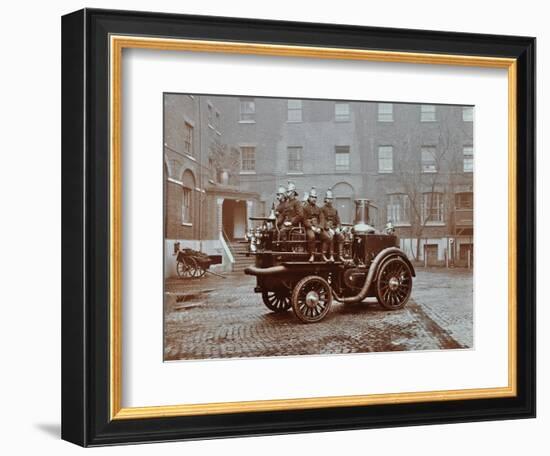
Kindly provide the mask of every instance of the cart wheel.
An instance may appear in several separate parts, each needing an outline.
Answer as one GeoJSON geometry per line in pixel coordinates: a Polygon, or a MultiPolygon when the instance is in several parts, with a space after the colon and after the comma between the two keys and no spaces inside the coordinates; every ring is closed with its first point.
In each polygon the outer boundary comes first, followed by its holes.
{"type": "Polygon", "coordinates": [[[291,301],[289,293],[286,291],[262,291],[262,297],[263,301],[267,308],[274,312],[278,313],[287,311],[291,306],[291,301]]]}
{"type": "Polygon", "coordinates": [[[176,268],[176,269],[179,279],[188,277],[188,266],[186,262],[184,261],[177,261],[176,268]]]}
{"type": "Polygon", "coordinates": [[[304,323],[312,323],[317,322],[324,318],[328,312],[332,303],[332,292],[329,284],[324,278],[317,276],[307,276],[299,281],[295,287],[292,294],[292,307],[297,317],[304,323]]]}
{"type": "Polygon", "coordinates": [[[177,261],[177,273],[180,278],[191,278],[195,275],[197,267],[196,261],[191,257],[183,258],[183,261],[177,261]]]}
{"type": "Polygon", "coordinates": [[[189,257],[185,260],[188,262],[189,268],[190,277],[193,278],[197,278],[198,276],[199,267],[198,263],[195,258],[191,257],[189,257]]]}
{"type": "Polygon", "coordinates": [[[195,278],[199,278],[203,276],[206,272],[206,269],[199,263],[201,262],[196,261],[196,268],[194,276],[195,278]]]}
{"type": "Polygon", "coordinates": [[[397,257],[393,257],[383,262],[379,269],[376,284],[376,296],[381,306],[387,310],[395,310],[402,309],[406,304],[410,297],[412,289],[412,274],[410,269],[406,262],[401,258],[397,257]]]}

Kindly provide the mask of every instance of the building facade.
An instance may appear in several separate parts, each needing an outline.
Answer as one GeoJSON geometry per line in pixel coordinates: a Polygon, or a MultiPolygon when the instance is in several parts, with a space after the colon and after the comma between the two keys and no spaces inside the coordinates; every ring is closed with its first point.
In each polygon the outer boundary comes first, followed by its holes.
{"type": "MultiPolygon", "coordinates": [[[[208,253],[224,254],[224,269],[230,268],[231,252],[224,251],[226,242],[244,237],[250,215],[267,215],[274,201],[276,188],[293,180],[301,196],[314,186],[321,195],[330,187],[343,223],[353,223],[355,198],[367,198],[372,201],[371,224],[381,230],[389,220],[395,227],[402,247],[413,260],[430,265],[472,266],[473,259],[473,107],[459,106],[337,101],[168,94],[165,98],[165,234],[167,249],[177,240],[208,253]]],[[[166,267],[170,276],[174,269],[166,267]]]]}
{"type": "Polygon", "coordinates": [[[176,261],[174,245],[179,242],[181,246],[191,248],[212,255],[222,255],[222,265],[212,266],[215,271],[230,271],[235,260],[229,245],[234,240],[245,236],[248,217],[254,215],[259,209],[259,194],[241,189],[239,184],[240,152],[228,146],[224,139],[221,123],[222,114],[211,99],[207,97],[179,94],[164,94],[164,203],[165,277],[174,277],[176,273],[176,261]]]}
{"type": "Polygon", "coordinates": [[[326,189],[332,188],[336,204],[343,222],[353,223],[355,198],[369,198],[376,209],[372,210],[371,224],[381,230],[389,220],[395,226],[402,247],[412,259],[430,265],[472,266],[473,259],[473,107],[464,106],[435,105],[239,97],[213,97],[223,113],[222,122],[226,141],[240,152],[240,184],[243,189],[260,195],[260,209],[266,214],[271,206],[276,188],[292,180],[302,194],[314,187],[323,194],[326,189]]]}

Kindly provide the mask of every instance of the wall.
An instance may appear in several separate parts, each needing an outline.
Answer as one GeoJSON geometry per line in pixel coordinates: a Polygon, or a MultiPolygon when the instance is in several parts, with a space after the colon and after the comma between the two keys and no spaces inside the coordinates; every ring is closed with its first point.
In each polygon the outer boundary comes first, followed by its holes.
{"type": "MultiPolygon", "coordinates": [[[[1,246],[2,250],[0,301],[2,305],[2,329],[0,336],[2,350],[1,427],[4,431],[1,446],[4,454],[83,454],[80,449],[59,440],[60,400],[60,15],[85,6],[278,19],[503,34],[534,35],[538,36],[539,127],[550,119],[550,98],[544,82],[549,80],[550,32],[543,2],[464,1],[443,6],[440,1],[412,2],[397,0],[389,3],[342,0],[337,3],[287,0],[272,2],[210,0],[205,3],[137,0],[61,1],[44,3],[7,3],[3,10],[4,23],[1,29],[3,66],[0,78],[4,89],[0,111],[3,128],[0,137],[3,164],[0,168],[0,193],[2,200],[1,246]],[[41,261],[36,261],[36,249],[41,261]]],[[[549,376],[550,332],[540,330],[539,335],[539,419],[361,431],[146,445],[86,450],[96,455],[190,454],[195,455],[243,454],[280,455],[359,453],[406,455],[452,455],[494,454],[503,455],[544,454],[548,452],[548,430],[550,426],[549,376]]],[[[538,127],[539,173],[539,258],[550,258],[548,202],[550,198],[550,182],[541,178],[550,172],[542,130],[538,127]]],[[[541,326],[550,320],[550,294],[540,286],[538,320],[541,326]]],[[[539,285],[549,273],[547,261],[539,263],[539,285]]]]}
{"type": "MultiPolygon", "coordinates": [[[[414,238],[414,244],[425,238],[432,239],[431,246],[439,245],[430,265],[445,265],[447,256],[457,265],[457,259],[446,247],[447,237],[455,235],[455,193],[473,191],[473,172],[464,172],[463,146],[473,146],[473,122],[463,120],[463,106],[434,105],[434,121],[422,121],[420,104],[392,103],[392,121],[380,121],[377,102],[346,102],[349,110],[348,119],[337,119],[335,115],[336,100],[301,99],[300,119],[288,119],[289,98],[244,98],[255,105],[254,115],[243,121],[240,115],[241,94],[237,93],[232,96],[208,96],[222,112],[222,129],[225,141],[236,147],[254,147],[254,167],[243,168],[240,174],[241,188],[258,193],[268,205],[273,201],[276,188],[290,180],[295,183],[300,198],[314,186],[320,194],[318,202],[321,206],[326,188],[332,187],[336,198],[335,205],[344,223],[353,222],[353,200],[357,198],[369,198],[378,209],[371,208],[371,224],[381,230],[390,219],[396,228],[396,234],[401,237],[414,238]],[[424,224],[421,219],[424,195],[428,192],[438,192],[442,200],[442,221],[424,224]],[[409,202],[408,219],[399,221],[389,215],[387,209],[391,196],[397,194],[409,202]],[[434,147],[437,172],[424,173],[421,162],[421,150],[424,145],[434,147]],[[383,171],[379,169],[379,146],[392,146],[392,168],[383,171]],[[336,170],[335,151],[336,146],[348,146],[349,168],[336,170]],[[301,147],[301,166],[297,169],[290,169],[288,147],[301,147]]],[[[234,230],[230,222],[224,229],[231,236],[234,230]]],[[[468,229],[473,229],[471,220],[468,229]]]]}

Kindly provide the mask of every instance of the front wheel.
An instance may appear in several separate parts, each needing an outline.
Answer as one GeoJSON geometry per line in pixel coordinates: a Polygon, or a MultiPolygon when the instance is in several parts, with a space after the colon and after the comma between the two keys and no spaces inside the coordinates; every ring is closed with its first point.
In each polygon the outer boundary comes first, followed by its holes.
{"type": "Polygon", "coordinates": [[[330,309],[332,302],[332,292],[329,284],[324,278],[317,276],[307,276],[297,283],[292,293],[292,307],[297,317],[304,323],[311,323],[318,322],[326,316],[330,309]]]}
{"type": "Polygon", "coordinates": [[[407,263],[400,257],[394,257],[383,262],[379,269],[376,284],[376,296],[381,306],[388,310],[395,310],[402,309],[406,304],[410,297],[412,289],[412,275],[411,270],[407,263]]]}

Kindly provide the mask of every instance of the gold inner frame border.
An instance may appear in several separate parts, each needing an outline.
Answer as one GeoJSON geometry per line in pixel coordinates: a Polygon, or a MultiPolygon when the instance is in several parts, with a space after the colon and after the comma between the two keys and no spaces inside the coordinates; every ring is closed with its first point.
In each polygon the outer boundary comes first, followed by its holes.
{"type": "Polygon", "coordinates": [[[137,419],[249,412],[290,410],[421,402],[512,397],[517,395],[517,290],[516,286],[517,256],[517,231],[516,224],[517,202],[516,188],[517,174],[517,59],[476,56],[400,52],[235,42],[177,39],[134,36],[111,35],[109,44],[110,60],[110,120],[110,300],[109,304],[110,322],[109,350],[110,354],[110,419],[137,419]],[[351,60],[479,67],[507,69],[508,75],[508,252],[508,385],[504,387],[418,392],[283,399],[138,407],[122,407],[122,260],[121,251],[122,217],[121,197],[122,183],[121,107],[122,85],[122,51],[129,48],[142,49],[279,56],[307,58],[351,60]]]}

